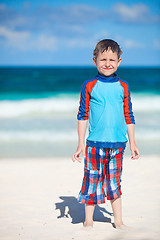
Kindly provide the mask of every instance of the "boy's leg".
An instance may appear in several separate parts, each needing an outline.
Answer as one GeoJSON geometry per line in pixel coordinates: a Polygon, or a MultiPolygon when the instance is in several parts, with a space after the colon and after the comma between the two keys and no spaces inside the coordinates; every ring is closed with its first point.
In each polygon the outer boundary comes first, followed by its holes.
{"type": "Polygon", "coordinates": [[[122,228],[120,227],[125,225],[123,225],[122,216],[122,211],[121,190],[121,186],[120,181],[121,183],[122,165],[124,149],[122,148],[116,149],[112,149],[109,153],[109,161],[107,167],[107,199],[111,201],[111,205],[113,210],[115,227],[118,228],[122,228]]]}
{"type": "Polygon", "coordinates": [[[122,205],[121,196],[115,199],[111,200],[111,205],[113,210],[114,218],[114,223],[116,228],[122,230],[127,230],[127,231],[132,229],[132,228],[125,225],[122,220],[122,205]]]}
{"type": "Polygon", "coordinates": [[[85,218],[84,227],[93,226],[93,216],[95,205],[93,205],[85,204],[85,218]]]}
{"type": "Polygon", "coordinates": [[[100,149],[95,147],[90,147],[86,146],[86,156],[84,160],[84,175],[81,189],[78,197],[78,201],[82,203],[85,203],[85,218],[84,227],[87,226],[93,226],[93,214],[95,206],[95,205],[104,203],[105,201],[105,195],[104,191],[102,187],[102,177],[103,167],[101,162],[101,158],[100,149]]]}
{"type": "Polygon", "coordinates": [[[111,204],[114,216],[114,223],[116,228],[121,228],[122,224],[123,226],[122,215],[122,205],[121,196],[115,199],[111,200],[111,204]]]}

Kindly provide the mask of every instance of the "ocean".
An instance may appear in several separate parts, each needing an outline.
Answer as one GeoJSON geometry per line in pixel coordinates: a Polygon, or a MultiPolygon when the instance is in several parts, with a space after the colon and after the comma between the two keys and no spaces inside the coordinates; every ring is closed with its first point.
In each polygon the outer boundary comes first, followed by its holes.
{"type": "MultiPolygon", "coordinates": [[[[76,117],[78,109],[81,86],[83,82],[87,79],[93,78],[97,73],[97,69],[93,67],[0,67],[0,158],[35,158],[47,157],[51,158],[58,157],[71,157],[75,151],[77,146],[77,121],[76,117]]],[[[117,72],[118,76],[127,81],[130,86],[133,109],[136,121],[135,129],[136,141],[142,155],[160,154],[160,68],[152,67],[148,68],[136,67],[120,67],[117,72]]],[[[129,155],[129,143],[125,153],[129,155]]]]}

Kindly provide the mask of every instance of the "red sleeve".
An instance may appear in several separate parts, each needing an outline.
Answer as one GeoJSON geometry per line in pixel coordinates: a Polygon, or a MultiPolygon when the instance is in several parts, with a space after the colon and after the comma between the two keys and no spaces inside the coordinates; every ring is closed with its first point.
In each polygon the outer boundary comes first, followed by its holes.
{"type": "Polygon", "coordinates": [[[119,80],[121,84],[121,85],[124,89],[124,113],[126,124],[135,124],[135,121],[132,109],[132,104],[130,95],[130,91],[128,83],[124,81],[120,80],[119,80]]]}
{"type": "Polygon", "coordinates": [[[89,80],[85,81],[83,85],[82,86],[81,92],[80,101],[79,109],[77,117],[78,120],[88,120],[89,116],[89,109],[90,95],[93,88],[97,81],[97,79],[92,79],[94,80],[89,80]]]}

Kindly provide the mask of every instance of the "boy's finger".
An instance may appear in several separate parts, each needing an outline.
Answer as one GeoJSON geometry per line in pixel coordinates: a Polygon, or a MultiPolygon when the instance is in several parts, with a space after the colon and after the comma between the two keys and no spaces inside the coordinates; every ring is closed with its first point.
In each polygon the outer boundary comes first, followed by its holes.
{"type": "Polygon", "coordinates": [[[131,158],[133,159],[135,155],[134,156],[134,151],[132,149],[131,154],[131,158]]]}
{"type": "Polygon", "coordinates": [[[136,152],[137,154],[138,159],[140,156],[140,152],[139,151],[136,152]]]}
{"type": "Polygon", "coordinates": [[[79,162],[81,162],[81,158],[77,157],[75,157],[75,161],[76,160],[79,162]]]}
{"type": "Polygon", "coordinates": [[[134,160],[139,158],[140,157],[140,153],[137,151],[135,151],[134,154],[133,153],[131,158],[134,160]]]}
{"type": "Polygon", "coordinates": [[[81,159],[77,159],[78,162],[81,163],[81,159]]]}
{"type": "Polygon", "coordinates": [[[135,158],[135,153],[133,149],[131,152],[131,159],[134,160],[135,158]]]}
{"type": "Polygon", "coordinates": [[[72,156],[72,161],[75,162],[74,153],[72,156]]]}
{"type": "Polygon", "coordinates": [[[75,162],[76,158],[76,156],[75,158],[76,154],[73,154],[72,157],[72,161],[75,162]]]}
{"type": "Polygon", "coordinates": [[[140,153],[138,149],[135,151],[135,155],[137,159],[140,157],[140,153]]]}
{"type": "Polygon", "coordinates": [[[79,153],[75,153],[74,155],[73,153],[72,159],[74,163],[75,161],[76,160],[79,162],[81,162],[81,158],[79,158],[79,153]]]}

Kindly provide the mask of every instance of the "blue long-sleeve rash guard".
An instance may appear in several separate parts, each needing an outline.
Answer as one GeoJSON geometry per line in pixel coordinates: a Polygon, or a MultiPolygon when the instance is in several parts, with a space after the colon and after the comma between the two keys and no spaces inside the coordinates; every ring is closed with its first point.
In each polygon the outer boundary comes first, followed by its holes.
{"type": "Polygon", "coordinates": [[[125,147],[127,140],[127,124],[135,124],[135,122],[132,110],[132,106],[129,87],[127,82],[120,79],[115,73],[114,77],[105,77],[98,74],[94,79],[86,80],[83,84],[81,92],[79,111],[77,116],[78,120],[89,120],[89,135],[87,139],[87,144],[93,147],[116,148],[125,147]]]}

